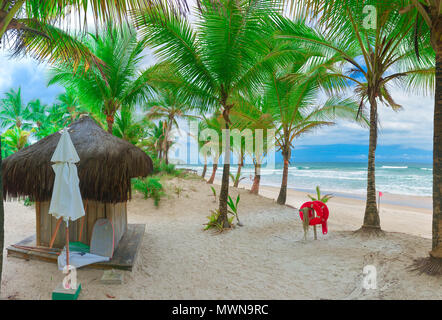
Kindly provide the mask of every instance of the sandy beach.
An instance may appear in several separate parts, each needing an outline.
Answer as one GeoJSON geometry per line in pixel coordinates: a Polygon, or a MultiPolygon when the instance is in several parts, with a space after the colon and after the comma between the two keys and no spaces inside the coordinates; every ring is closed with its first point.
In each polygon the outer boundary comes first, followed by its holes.
{"type": "MultiPolygon", "coordinates": [[[[134,271],[124,273],[123,285],[104,285],[99,282],[104,271],[85,268],[78,270],[78,277],[84,288],[79,299],[442,299],[442,279],[419,274],[409,269],[413,259],[426,256],[431,247],[431,209],[385,203],[381,205],[381,224],[386,233],[383,237],[368,238],[352,232],[361,226],[364,210],[364,200],[339,197],[330,200],[329,234],[321,235],[316,242],[310,230],[308,242],[303,241],[303,232],[298,213],[290,207],[277,205],[274,201],[278,190],[271,187],[261,187],[261,196],[252,195],[244,188],[232,188],[230,192],[233,197],[240,193],[239,216],[244,225],[218,235],[202,230],[210,209],[218,208],[208,184],[198,179],[185,179],[175,178],[164,182],[168,187],[167,196],[161,200],[159,208],[155,208],[151,199],[145,200],[137,193],[128,205],[128,223],[146,223],[145,233],[134,271]],[[377,272],[377,290],[362,289],[363,268],[367,265],[375,265],[377,272]],[[174,193],[174,185],[184,189],[180,195],[174,193]]],[[[29,261],[5,256],[1,299],[50,299],[52,291],[64,276],[55,264],[33,260],[29,261]]],[[[11,245],[36,232],[34,207],[25,207],[22,202],[5,202],[5,245],[11,245]]],[[[304,192],[289,190],[287,204],[297,207],[308,200],[304,192]]],[[[418,204],[429,199],[406,197],[418,204]]],[[[400,199],[392,195],[386,202],[400,199]]]]}

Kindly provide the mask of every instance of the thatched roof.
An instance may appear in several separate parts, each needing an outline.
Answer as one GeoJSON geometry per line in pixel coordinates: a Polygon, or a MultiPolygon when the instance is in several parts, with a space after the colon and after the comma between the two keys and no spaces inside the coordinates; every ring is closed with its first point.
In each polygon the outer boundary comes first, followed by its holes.
{"type": "MultiPolygon", "coordinates": [[[[84,117],[71,124],[68,130],[72,141],[80,158],[81,162],[77,163],[80,182],[80,189],[83,199],[87,199],[113,203],[127,201],[131,196],[130,178],[148,176],[153,170],[153,162],[143,151],[126,141],[110,134],[97,125],[90,117],[84,117]]],[[[34,144],[19,151],[3,160],[2,168],[3,176],[3,198],[27,196],[36,201],[45,201],[50,200],[55,176],[50,160],[62,134],[57,132],[42,139],[34,144]]]]}

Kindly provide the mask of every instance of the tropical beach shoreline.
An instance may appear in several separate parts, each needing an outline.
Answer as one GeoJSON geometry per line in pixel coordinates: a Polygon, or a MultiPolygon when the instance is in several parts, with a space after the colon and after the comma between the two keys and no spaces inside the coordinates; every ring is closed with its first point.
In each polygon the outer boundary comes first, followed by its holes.
{"type": "MultiPolygon", "coordinates": [[[[432,210],[431,208],[432,202],[432,197],[400,195],[384,193],[381,202],[380,210],[381,226],[383,230],[393,232],[399,232],[431,239],[431,234],[432,210]]],[[[359,194],[337,193],[326,191],[322,191],[324,194],[329,193],[333,194],[333,198],[329,201],[328,205],[333,213],[330,217],[330,221],[339,224],[343,230],[356,230],[362,225],[365,209],[365,198],[359,194]]],[[[309,201],[308,195],[315,195],[314,190],[303,190],[288,188],[286,205],[296,208],[299,208],[304,202],[309,201]]],[[[260,185],[259,195],[276,201],[279,193],[279,188],[274,186],[260,185]]],[[[252,185],[245,183],[238,186],[249,191],[252,185]]],[[[222,181],[215,179],[214,183],[220,185],[222,181]]]]}
{"type": "MultiPolygon", "coordinates": [[[[250,194],[245,185],[229,190],[233,198],[240,194],[239,216],[244,226],[218,234],[203,230],[209,211],[218,207],[208,183],[193,175],[191,179],[173,178],[161,179],[168,191],[157,209],[150,198],[146,200],[136,192],[128,205],[128,223],[145,223],[145,233],[133,272],[125,271],[123,284],[110,286],[99,283],[104,271],[81,267],[77,273],[83,287],[80,299],[338,299],[442,299],[442,280],[410,270],[414,259],[426,256],[431,246],[431,210],[390,204],[381,205],[381,225],[386,235],[374,238],[354,233],[361,225],[365,208],[363,200],[335,196],[329,202],[330,214],[328,235],[319,234],[319,241],[314,241],[311,229],[307,241],[303,241],[302,225],[297,211],[289,206],[298,207],[308,199],[305,192],[289,190],[287,206],[277,205],[273,199],[277,194],[277,188],[261,186],[259,196],[250,194]],[[375,265],[378,273],[378,290],[363,290],[361,286],[364,265],[375,265]],[[174,187],[183,190],[178,194],[174,192],[174,187]]],[[[33,260],[28,261],[6,256],[1,299],[49,299],[51,291],[64,276],[55,264],[33,260]]],[[[15,243],[35,233],[35,215],[33,207],[26,207],[20,202],[5,202],[6,222],[6,245],[15,243]]],[[[410,197],[410,201],[422,201],[420,197],[410,197]]],[[[220,186],[214,183],[215,190],[219,195],[220,186]]]]}

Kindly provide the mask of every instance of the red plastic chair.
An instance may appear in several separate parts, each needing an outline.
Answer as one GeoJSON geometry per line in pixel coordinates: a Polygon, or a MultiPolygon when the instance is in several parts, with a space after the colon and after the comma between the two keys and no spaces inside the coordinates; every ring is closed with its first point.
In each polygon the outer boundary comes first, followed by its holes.
{"type": "MultiPolygon", "coordinates": [[[[329,210],[328,208],[323,202],[319,201],[311,201],[303,204],[300,209],[306,208],[307,207],[314,210],[317,216],[313,218],[313,214],[310,209],[309,216],[310,220],[309,225],[313,226],[321,224],[322,226],[322,233],[324,234],[328,234],[327,221],[329,217],[329,210]]],[[[301,220],[303,220],[303,213],[301,210],[299,211],[301,220]]]]}

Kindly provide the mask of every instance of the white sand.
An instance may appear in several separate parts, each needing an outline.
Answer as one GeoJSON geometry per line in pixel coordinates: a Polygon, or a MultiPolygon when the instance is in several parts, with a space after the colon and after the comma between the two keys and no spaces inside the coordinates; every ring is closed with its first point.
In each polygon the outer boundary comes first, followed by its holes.
{"type": "MultiPolygon", "coordinates": [[[[259,196],[250,195],[246,189],[232,189],[231,194],[235,197],[238,192],[242,195],[239,206],[240,218],[245,226],[217,235],[202,231],[209,210],[217,207],[208,185],[202,181],[175,179],[168,185],[178,185],[185,188],[179,199],[170,188],[168,198],[161,200],[159,209],[154,208],[152,200],[144,200],[137,194],[128,206],[130,223],[146,223],[146,231],[136,265],[133,272],[124,272],[124,283],[120,285],[102,285],[99,281],[104,271],[92,269],[80,269],[77,274],[83,286],[80,299],[194,299],[442,299],[442,279],[419,274],[407,270],[414,258],[426,256],[431,246],[431,210],[384,205],[381,210],[382,227],[390,232],[385,237],[365,239],[348,231],[360,228],[364,210],[364,201],[351,199],[335,198],[330,201],[331,216],[328,236],[320,235],[318,241],[312,241],[312,230],[306,243],[302,241],[303,231],[296,211],[287,207],[275,204],[273,200],[259,196]],[[362,268],[370,264],[376,266],[378,274],[378,290],[362,290],[362,268]]],[[[21,299],[49,299],[52,291],[64,276],[54,264],[32,260],[28,261],[8,256],[5,260],[1,297],[21,299]]],[[[35,223],[35,210],[16,202],[9,202],[5,204],[6,214],[6,245],[12,244],[34,233],[35,223]]],[[[289,203],[296,206],[307,200],[301,193],[291,191],[289,203]]],[[[271,197],[275,197],[275,189],[263,187],[262,192],[271,197]]]]}

